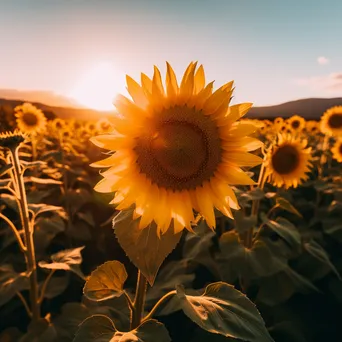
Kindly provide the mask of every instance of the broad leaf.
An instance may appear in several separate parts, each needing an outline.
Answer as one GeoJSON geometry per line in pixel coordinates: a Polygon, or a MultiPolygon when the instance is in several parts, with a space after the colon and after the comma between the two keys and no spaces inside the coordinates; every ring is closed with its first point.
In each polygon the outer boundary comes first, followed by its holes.
{"type": "Polygon", "coordinates": [[[219,282],[207,286],[203,295],[197,296],[186,295],[182,287],[177,287],[177,295],[181,303],[183,311],[189,318],[203,329],[210,332],[247,341],[263,342],[264,341],[273,341],[266,328],[263,320],[259,312],[253,303],[243,294],[227,283],[219,282]]]}
{"type": "Polygon", "coordinates": [[[125,268],[123,264],[117,261],[108,261],[101,265],[95,270],[91,274],[87,280],[83,290],[84,294],[87,298],[91,300],[98,301],[106,300],[111,298],[120,296],[123,292],[123,286],[128,276],[125,268]]]}
{"type": "Polygon", "coordinates": [[[85,278],[79,267],[82,262],[82,257],[81,252],[84,248],[84,246],[80,247],[71,249],[63,250],[50,256],[52,261],[53,262],[49,263],[41,261],[37,264],[42,268],[71,271],[75,273],[82,278],[85,278]]]}
{"type": "Polygon", "coordinates": [[[40,321],[35,322],[31,322],[28,328],[28,332],[18,341],[20,342],[43,342],[56,341],[57,335],[57,333],[55,327],[45,319],[42,318],[38,320],[40,321]]]}
{"type": "Polygon", "coordinates": [[[16,293],[29,288],[28,276],[25,272],[21,273],[16,272],[11,265],[6,264],[0,266],[0,307],[6,303],[14,297],[16,293]]]}
{"type": "Polygon", "coordinates": [[[276,273],[285,268],[286,265],[279,264],[263,241],[257,240],[251,249],[245,248],[239,241],[238,234],[232,231],[223,234],[219,240],[220,252],[217,256],[217,263],[219,267],[222,279],[226,281],[233,282],[240,276],[246,279],[256,279],[260,277],[268,276],[276,273]]]}
{"type": "Polygon", "coordinates": [[[54,184],[59,185],[64,183],[62,181],[58,181],[53,179],[45,178],[39,178],[31,176],[28,177],[24,177],[24,182],[26,183],[30,183],[30,182],[34,183],[47,185],[50,184],[54,184]]]}
{"type": "Polygon", "coordinates": [[[149,320],[140,325],[138,328],[129,332],[118,332],[110,318],[104,315],[94,315],[83,321],[78,330],[75,337],[74,342],[172,342],[167,331],[163,324],[155,320],[149,320]]]}
{"type": "Polygon", "coordinates": [[[133,221],[133,210],[131,209],[125,211],[121,211],[113,220],[113,227],[119,243],[131,261],[142,273],[146,278],[152,287],[158,271],[161,265],[165,259],[176,246],[180,239],[181,233],[175,234],[171,226],[164,235],[158,237],[156,224],[153,222],[147,227],[142,230],[138,228],[139,219],[133,221]]]}
{"type": "Polygon", "coordinates": [[[275,232],[282,238],[286,241],[289,246],[295,250],[299,250],[301,243],[301,236],[299,232],[293,224],[284,218],[280,217],[279,217],[274,221],[275,220],[270,220],[265,216],[267,215],[261,215],[263,221],[265,225],[266,225],[275,232]]]}
{"type": "Polygon", "coordinates": [[[276,205],[284,210],[285,210],[296,215],[300,217],[302,217],[301,213],[298,212],[298,211],[289,201],[282,197],[277,197],[276,200],[276,205]]]}
{"type": "Polygon", "coordinates": [[[65,211],[63,207],[51,205],[41,203],[39,204],[30,204],[28,205],[29,209],[33,211],[36,216],[46,212],[55,212],[63,217],[65,213],[65,211]]]}
{"type": "Polygon", "coordinates": [[[336,275],[338,279],[342,281],[341,277],[335,266],[334,266],[330,260],[328,255],[324,249],[316,242],[313,240],[309,242],[304,244],[304,246],[307,252],[311,254],[312,256],[328,266],[336,275]]]}

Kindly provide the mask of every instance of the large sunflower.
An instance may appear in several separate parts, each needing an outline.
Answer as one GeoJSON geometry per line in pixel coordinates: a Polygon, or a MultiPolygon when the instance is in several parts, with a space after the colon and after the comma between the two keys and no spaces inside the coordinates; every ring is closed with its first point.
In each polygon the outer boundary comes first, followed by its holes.
{"type": "Polygon", "coordinates": [[[278,187],[285,186],[285,188],[293,187],[297,187],[300,183],[308,178],[307,172],[310,172],[309,168],[311,165],[311,148],[306,148],[307,144],[307,140],[300,140],[288,134],[278,135],[278,142],[270,151],[267,160],[267,171],[273,184],[278,187]]]}
{"type": "Polygon", "coordinates": [[[339,137],[338,136],[342,135],[342,106],[336,106],[327,110],[323,115],[320,122],[320,128],[323,134],[331,135],[339,137]]]}
{"type": "Polygon", "coordinates": [[[117,209],[122,210],[135,204],[135,218],[141,217],[139,225],[141,230],[153,221],[157,224],[158,232],[164,233],[173,221],[174,232],[179,232],[184,228],[191,230],[191,223],[194,219],[193,208],[201,214],[211,228],[215,227],[214,207],[227,216],[232,218],[231,208],[239,209],[237,199],[229,184],[255,184],[240,167],[251,167],[261,163],[261,158],[248,152],[258,148],[263,144],[258,140],[247,136],[257,129],[254,124],[237,122],[252,106],[248,103],[230,106],[233,82],[229,82],[213,92],[213,81],[205,86],[205,75],[202,65],[196,70],[197,63],[189,63],[179,86],[172,67],[167,62],[166,91],[162,82],[160,71],[155,66],[152,80],[144,74],[141,75],[141,86],[127,75],[127,89],[133,101],[119,94],[115,104],[119,114],[113,121],[114,132],[93,138],[93,143],[100,147],[117,151],[106,159],[91,165],[110,168],[101,174],[104,178],[94,188],[100,192],[116,192],[112,203],[118,204],[117,209]]]}
{"type": "Polygon", "coordinates": [[[32,134],[38,133],[46,128],[46,118],[42,111],[37,108],[29,103],[23,103],[23,104],[15,108],[15,114],[18,128],[23,132],[27,133],[32,134]]]}
{"type": "Polygon", "coordinates": [[[294,115],[288,119],[287,122],[287,123],[292,131],[297,132],[301,132],[305,127],[305,119],[298,115],[294,115]]]}
{"type": "Polygon", "coordinates": [[[332,155],[333,153],[333,158],[337,160],[338,162],[342,162],[342,140],[341,138],[337,140],[336,141],[331,149],[332,155]]]}

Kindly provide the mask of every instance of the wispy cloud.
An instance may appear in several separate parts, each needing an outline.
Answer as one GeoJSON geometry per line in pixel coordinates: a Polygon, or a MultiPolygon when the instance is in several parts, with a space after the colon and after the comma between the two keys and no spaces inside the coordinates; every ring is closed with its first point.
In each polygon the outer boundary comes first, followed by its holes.
{"type": "Polygon", "coordinates": [[[328,75],[322,76],[314,76],[306,78],[296,79],[295,82],[297,85],[302,86],[308,87],[313,90],[324,91],[332,93],[340,93],[341,95],[342,89],[342,72],[337,72],[339,73],[332,73],[328,75]]]}
{"type": "Polygon", "coordinates": [[[330,62],[330,61],[327,57],[321,56],[317,58],[317,60],[318,64],[323,65],[329,64],[330,62]]]}

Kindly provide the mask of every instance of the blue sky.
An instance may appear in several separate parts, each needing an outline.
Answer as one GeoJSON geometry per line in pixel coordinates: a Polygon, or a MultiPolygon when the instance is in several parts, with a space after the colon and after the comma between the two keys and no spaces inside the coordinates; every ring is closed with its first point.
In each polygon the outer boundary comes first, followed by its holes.
{"type": "MultiPolygon", "coordinates": [[[[121,0],[0,0],[0,88],[50,90],[67,95],[89,70],[102,63],[110,63],[116,70],[113,93],[124,89],[125,73],[139,79],[140,71],[151,75],[155,64],[165,72],[165,60],[170,61],[180,78],[188,62],[195,60],[204,65],[208,81],[215,80],[216,86],[235,79],[235,102],[252,102],[256,105],[269,105],[305,97],[342,97],[342,1],[332,0],[321,1],[307,0],[121,0]]],[[[107,85],[97,81],[94,87],[98,89],[107,85]]]]}

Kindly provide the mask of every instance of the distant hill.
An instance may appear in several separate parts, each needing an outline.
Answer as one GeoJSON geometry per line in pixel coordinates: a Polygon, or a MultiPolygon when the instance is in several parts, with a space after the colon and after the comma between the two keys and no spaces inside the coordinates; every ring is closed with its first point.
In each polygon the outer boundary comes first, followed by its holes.
{"type": "Polygon", "coordinates": [[[254,118],[271,119],[279,116],[285,118],[291,117],[292,115],[297,114],[309,120],[319,120],[322,114],[329,108],[335,106],[342,105],[342,97],[340,98],[314,98],[302,99],[294,101],[287,102],[282,104],[272,106],[258,107],[252,107],[248,113],[248,118],[254,118]]]}
{"type": "MultiPolygon", "coordinates": [[[[328,108],[339,105],[342,105],[342,97],[340,98],[332,98],[328,99],[324,98],[312,98],[296,100],[273,106],[257,107],[252,107],[247,116],[248,118],[269,119],[273,119],[279,116],[286,118],[290,117],[295,114],[300,115],[308,120],[319,120],[321,116],[328,108]]],[[[110,115],[114,113],[114,106],[112,112],[106,112],[77,107],[71,105],[65,106],[57,106],[42,104],[42,101],[29,101],[32,103],[43,111],[47,117],[51,119],[57,117],[64,119],[91,120],[97,120],[102,117],[110,115]]],[[[6,99],[0,97],[0,106],[1,106],[13,109],[17,106],[28,100],[6,99]]]]}
{"type": "Polygon", "coordinates": [[[33,90],[33,91],[29,90],[27,91],[23,90],[9,89],[0,89],[0,99],[15,100],[21,99],[19,100],[26,102],[34,102],[43,103],[50,106],[55,107],[61,107],[82,108],[86,107],[82,106],[74,100],[65,96],[59,95],[50,91],[37,91],[33,90]]]}
{"type": "MultiPolygon", "coordinates": [[[[107,116],[111,114],[111,112],[104,112],[88,109],[62,107],[50,106],[37,102],[30,102],[35,106],[43,111],[45,115],[48,119],[52,119],[56,117],[63,119],[89,120],[97,120],[102,117],[107,116]]],[[[21,100],[15,100],[1,99],[0,97],[0,107],[4,107],[9,108],[13,110],[16,106],[20,105],[24,102],[21,100]]]]}

